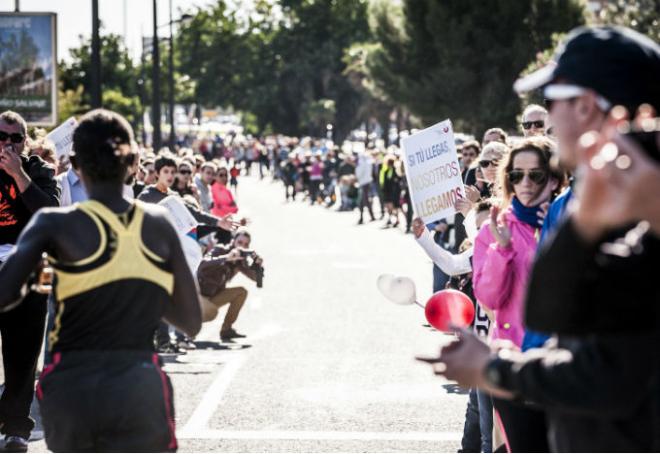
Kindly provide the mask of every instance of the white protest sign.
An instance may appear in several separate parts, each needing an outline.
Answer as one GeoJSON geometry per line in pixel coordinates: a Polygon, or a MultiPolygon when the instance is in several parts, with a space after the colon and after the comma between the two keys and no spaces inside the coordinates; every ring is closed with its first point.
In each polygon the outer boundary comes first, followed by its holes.
{"type": "Polygon", "coordinates": [[[188,210],[183,202],[180,198],[173,196],[168,196],[159,202],[158,205],[165,207],[168,212],[170,220],[179,235],[185,235],[199,224],[188,210]]]}
{"type": "Polygon", "coordinates": [[[434,222],[456,213],[454,206],[457,199],[464,197],[464,190],[451,121],[446,120],[435,125],[402,139],[406,176],[415,212],[426,224],[434,222]]]}
{"type": "Polygon", "coordinates": [[[187,235],[179,235],[181,245],[186,261],[194,277],[203,258],[200,245],[194,239],[187,235]]]}
{"type": "Polygon", "coordinates": [[[58,158],[69,155],[72,145],[73,133],[77,125],[77,120],[73,117],[71,117],[49,133],[45,138],[55,144],[57,156],[58,158]]]}

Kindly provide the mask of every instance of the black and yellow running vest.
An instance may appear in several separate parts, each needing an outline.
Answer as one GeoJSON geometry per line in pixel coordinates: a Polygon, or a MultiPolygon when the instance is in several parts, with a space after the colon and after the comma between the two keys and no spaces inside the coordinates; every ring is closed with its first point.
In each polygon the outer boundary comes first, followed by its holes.
{"type": "Polygon", "coordinates": [[[140,202],[136,202],[126,214],[118,215],[99,202],[91,200],[74,205],[78,209],[90,217],[98,229],[100,240],[98,249],[87,258],[71,263],[62,262],[53,257],[48,257],[56,273],[54,292],[57,304],[54,326],[49,335],[49,347],[51,351],[84,350],[153,350],[153,334],[162,316],[164,304],[172,295],[174,282],[172,272],[168,270],[163,259],[146,247],[142,238],[144,211],[140,202]]]}

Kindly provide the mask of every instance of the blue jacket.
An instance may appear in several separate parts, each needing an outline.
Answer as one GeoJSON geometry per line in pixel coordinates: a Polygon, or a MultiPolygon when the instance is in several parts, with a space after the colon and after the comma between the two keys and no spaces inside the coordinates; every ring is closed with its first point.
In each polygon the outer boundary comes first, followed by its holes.
{"type": "MultiPolygon", "coordinates": [[[[566,207],[572,196],[572,187],[569,187],[560,194],[551,204],[546,215],[542,229],[538,247],[542,246],[546,240],[549,234],[555,231],[564,215],[566,207]]],[[[526,330],[521,349],[525,351],[532,348],[536,348],[540,347],[549,339],[549,335],[536,332],[530,330],[526,330]]]]}

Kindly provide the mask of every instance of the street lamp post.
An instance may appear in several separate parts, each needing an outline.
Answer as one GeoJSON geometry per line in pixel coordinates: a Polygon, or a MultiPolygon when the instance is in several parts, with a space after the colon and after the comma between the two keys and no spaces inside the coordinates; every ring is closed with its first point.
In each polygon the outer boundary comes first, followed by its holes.
{"type": "Polygon", "coordinates": [[[99,28],[100,28],[98,8],[98,0],[92,0],[92,41],[91,64],[90,72],[91,80],[91,100],[92,108],[98,108],[102,107],[101,78],[101,68],[100,45],[99,28]]]}
{"type": "Polygon", "coordinates": [[[172,8],[172,0],[170,0],[169,3],[169,65],[168,73],[169,79],[169,118],[170,126],[169,141],[170,149],[174,150],[176,140],[174,107],[175,109],[174,100],[174,62],[173,58],[174,52],[173,27],[172,8]]]}
{"type": "Polygon", "coordinates": [[[161,126],[160,122],[161,118],[160,101],[160,62],[157,19],[157,0],[153,0],[153,31],[152,54],[152,88],[153,92],[152,109],[152,124],[153,122],[152,144],[154,151],[157,152],[161,147],[161,126]]]}

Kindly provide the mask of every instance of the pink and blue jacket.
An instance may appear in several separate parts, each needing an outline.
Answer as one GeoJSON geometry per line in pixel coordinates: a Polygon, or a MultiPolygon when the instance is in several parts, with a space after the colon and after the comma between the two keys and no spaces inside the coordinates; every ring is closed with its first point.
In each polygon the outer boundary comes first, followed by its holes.
{"type": "Polygon", "coordinates": [[[523,316],[523,307],[527,283],[535,255],[540,229],[536,229],[518,219],[509,208],[503,216],[511,232],[511,244],[506,248],[502,248],[496,241],[489,228],[490,221],[486,221],[482,226],[475,241],[473,259],[473,288],[475,297],[484,307],[493,311],[495,320],[491,325],[491,339],[508,339],[520,348],[524,337],[523,316]]]}

